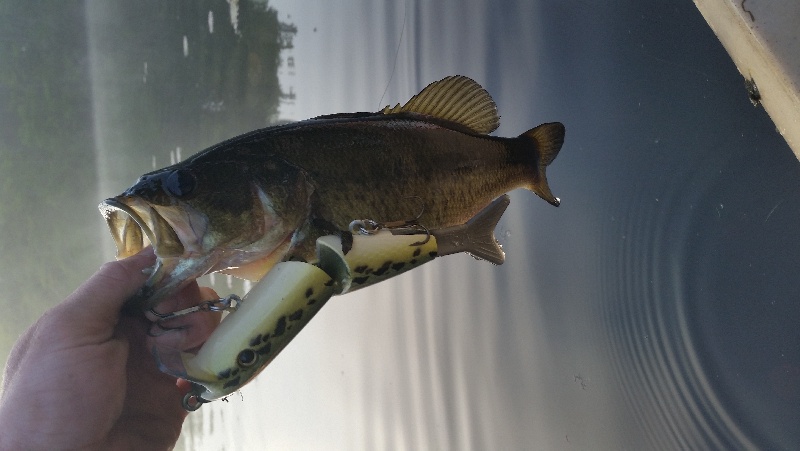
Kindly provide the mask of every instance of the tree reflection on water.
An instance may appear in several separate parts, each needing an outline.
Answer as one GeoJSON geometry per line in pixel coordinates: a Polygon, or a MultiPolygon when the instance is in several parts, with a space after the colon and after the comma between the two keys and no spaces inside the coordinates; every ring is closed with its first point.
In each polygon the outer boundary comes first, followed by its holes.
{"type": "Polygon", "coordinates": [[[279,103],[294,93],[282,93],[277,70],[283,63],[281,51],[291,48],[296,26],[278,21],[277,12],[264,2],[242,1],[230,3],[210,0],[150,1],[3,3],[0,9],[2,36],[0,50],[0,183],[3,197],[0,212],[0,280],[4,294],[4,314],[0,316],[0,353],[4,361],[16,336],[42,312],[69,293],[103,261],[112,257],[100,245],[109,238],[95,205],[133,181],[142,173],[169,164],[169,153],[180,147],[184,157],[236,134],[266,126],[277,120],[279,103]],[[99,135],[110,137],[105,145],[98,142],[99,135]],[[98,187],[113,187],[111,192],[98,192],[98,187]],[[98,160],[109,163],[98,171],[98,160]]]}

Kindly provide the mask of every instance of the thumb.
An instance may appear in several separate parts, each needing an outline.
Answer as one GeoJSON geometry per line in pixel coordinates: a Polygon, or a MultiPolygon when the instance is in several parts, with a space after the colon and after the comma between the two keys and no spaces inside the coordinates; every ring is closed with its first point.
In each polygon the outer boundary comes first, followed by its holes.
{"type": "Polygon", "coordinates": [[[86,325],[93,324],[100,326],[113,326],[117,323],[121,309],[127,299],[128,301],[145,282],[148,276],[142,270],[154,264],[155,258],[152,248],[148,247],[137,254],[122,260],[104,263],[98,271],[66,298],[61,307],[70,312],[70,316],[86,325]]]}

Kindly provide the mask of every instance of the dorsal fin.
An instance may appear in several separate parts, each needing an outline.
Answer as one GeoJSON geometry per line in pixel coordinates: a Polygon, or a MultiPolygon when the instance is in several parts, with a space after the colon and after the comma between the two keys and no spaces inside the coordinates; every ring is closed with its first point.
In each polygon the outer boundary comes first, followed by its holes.
{"type": "Polygon", "coordinates": [[[386,107],[379,112],[386,114],[393,114],[407,112],[417,113],[431,116],[460,124],[480,134],[487,134],[497,129],[499,125],[499,117],[496,106],[488,92],[475,81],[465,76],[456,75],[431,83],[401,107],[398,103],[394,108],[386,107]]]}

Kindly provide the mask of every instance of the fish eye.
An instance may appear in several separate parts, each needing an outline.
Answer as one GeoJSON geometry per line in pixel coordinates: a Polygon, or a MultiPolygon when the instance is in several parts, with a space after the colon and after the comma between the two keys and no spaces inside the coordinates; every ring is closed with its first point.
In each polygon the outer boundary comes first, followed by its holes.
{"type": "Polygon", "coordinates": [[[197,184],[195,177],[189,170],[183,169],[178,169],[169,174],[164,182],[165,189],[171,194],[177,197],[184,197],[190,195],[194,190],[197,184]]]}
{"type": "Polygon", "coordinates": [[[237,362],[239,366],[244,368],[249,367],[256,363],[257,359],[256,353],[251,349],[245,349],[238,354],[237,358],[237,362]]]}

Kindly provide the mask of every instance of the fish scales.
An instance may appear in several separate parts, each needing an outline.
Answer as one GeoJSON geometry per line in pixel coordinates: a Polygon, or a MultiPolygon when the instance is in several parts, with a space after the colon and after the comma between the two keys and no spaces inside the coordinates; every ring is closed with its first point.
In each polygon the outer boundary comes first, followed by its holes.
{"type": "MultiPolygon", "coordinates": [[[[316,196],[312,208],[316,214],[343,231],[354,218],[367,218],[384,222],[415,219],[430,229],[462,223],[499,195],[524,185],[534,172],[530,159],[516,153],[536,151],[520,145],[517,138],[501,138],[475,134],[447,127],[421,117],[391,117],[381,116],[309,121],[298,127],[269,129],[248,136],[240,142],[235,141],[228,143],[229,148],[247,156],[251,168],[261,166],[261,160],[278,159],[306,174],[316,196]]],[[[217,152],[226,153],[226,148],[216,148],[217,152]]]]}
{"type": "Polygon", "coordinates": [[[430,84],[406,103],[374,113],[340,113],[255,131],[219,143],[181,162],[143,175],[131,188],[99,205],[118,248],[118,258],[127,257],[151,243],[158,258],[152,274],[132,304],[150,308],[198,276],[219,271],[258,281],[278,262],[287,260],[316,261],[316,239],[328,235],[341,236],[344,250],[352,221],[366,221],[381,224],[412,224],[429,232],[463,225],[500,195],[523,186],[557,207],[559,203],[547,184],[545,170],[559,152],[564,140],[564,126],[559,123],[544,123],[510,139],[488,135],[500,125],[496,107],[488,93],[477,83],[464,76],[452,76],[430,84]]]}

